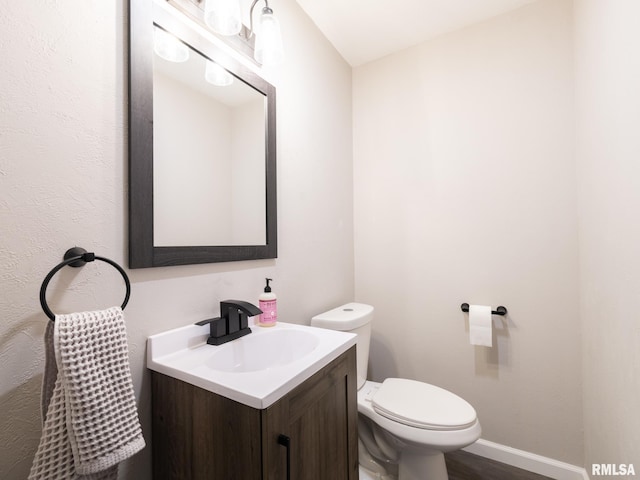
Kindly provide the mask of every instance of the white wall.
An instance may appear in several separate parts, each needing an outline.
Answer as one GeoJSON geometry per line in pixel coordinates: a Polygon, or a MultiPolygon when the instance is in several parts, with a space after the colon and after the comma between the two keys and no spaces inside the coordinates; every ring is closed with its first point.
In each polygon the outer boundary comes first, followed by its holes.
{"type": "Polygon", "coordinates": [[[483,428],[483,438],[578,465],[583,465],[580,328],[578,308],[578,256],[573,87],[572,2],[567,0],[544,0],[354,69],[354,129],[356,298],[377,307],[371,351],[371,373],[374,380],[396,375],[434,383],[462,395],[476,408],[483,428]],[[459,310],[462,302],[507,306],[510,313],[505,322],[495,317],[494,348],[469,346],[467,316],[459,310]]]}
{"type": "Polygon", "coordinates": [[[576,31],[577,155],[579,170],[581,315],[583,326],[585,464],[589,472],[591,463],[634,463],[636,475],[640,473],[640,415],[638,409],[640,394],[640,322],[634,306],[638,302],[640,287],[640,224],[638,220],[640,205],[640,57],[637,50],[640,43],[640,3],[635,0],[575,0],[576,31]]]}
{"type": "MultiPolygon", "coordinates": [[[[44,277],[70,246],[79,245],[127,265],[127,125],[126,2],[91,1],[81,2],[0,2],[0,45],[3,65],[0,75],[0,293],[0,476],[4,479],[25,479],[40,435],[39,401],[43,359],[42,336],[46,320],[38,302],[38,290],[44,277]]],[[[278,15],[282,24],[287,60],[284,66],[268,75],[278,94],[278,154],[279,256],[277,260],[134,270],[128,272],[132,281],[132,298],[125,312],[130,340],[130,355],[145,436],[150,443],[150,389],[144,362],[146,336],[218,314],[218,300],[230,297],[257,300],[266,276],[274,279],[273,286],[279,297],[280,319],[307,324],[311,316],[353,298],[352,150],[351,133],[351,70],[292,0],[277,0],[278,15]]],[[[79,270],[60,272],[50,286],[49,302],[53,310],[104,308],[122,301],[123,287],[116,271],[98,262],[79,270]]],[[[150,479],[150,446],[123,467],[121,478],[150,479]]]]}

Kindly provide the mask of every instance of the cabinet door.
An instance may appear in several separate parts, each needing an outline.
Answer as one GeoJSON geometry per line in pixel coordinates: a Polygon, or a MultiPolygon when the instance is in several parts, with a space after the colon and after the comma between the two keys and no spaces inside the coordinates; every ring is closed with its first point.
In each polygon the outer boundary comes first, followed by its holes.
{"type": "Polygon", "coordinates": [[[261,460],[262,455],[260,441],[261,424],[260,411],[178,380],[152,371],[153,447],[153,480],[258,480],[262,479],[261,460]]]}
{"type": "Polygon", "coordinates": [[[264,480],[358,480],[358,463],[356,352],[353,346],[350,350],[263,412],[264,480]],[[290,438],[290,477],[287,477],[287,448],[279,443],[280,434],[290,438]]]}

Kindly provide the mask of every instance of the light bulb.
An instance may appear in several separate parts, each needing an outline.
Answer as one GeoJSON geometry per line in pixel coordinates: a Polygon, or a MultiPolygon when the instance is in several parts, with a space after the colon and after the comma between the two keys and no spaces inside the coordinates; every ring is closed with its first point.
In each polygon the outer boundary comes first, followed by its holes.
{"type": "Polygon", "coordinates": [[[270,8],[266,7],[263,10],[259,20],[259,29],[256,33],[256,39],[254,56],[255,60],[264,66],[270,66],[279,64],[283,62],[284,58],[283,46],[279,23],[273,12],[270,8]]]}
{"type": "Polygon", "coordinates": [[[219,65],[207,59],[205,70],[205,77],[206,81],[214,85],[219,86],[227,86],[233,84],[233,76],[227,71],[219,65]]]}
{"type": "Polygon", "coordinates": [[[206,24],[218,34],[229,36],[238,34],[241,30],[242,25],[239,0],[206,0],[205,7],[205,12],[204,16],[206,24]]]}
{"type": "Polygon", "coordinates": [[[189,57],[189,48],[183,43],[171,34],[155,26],[154,33],[154,50],[157,55],[166,60],[173,62],[185,62],[189,57]]]}

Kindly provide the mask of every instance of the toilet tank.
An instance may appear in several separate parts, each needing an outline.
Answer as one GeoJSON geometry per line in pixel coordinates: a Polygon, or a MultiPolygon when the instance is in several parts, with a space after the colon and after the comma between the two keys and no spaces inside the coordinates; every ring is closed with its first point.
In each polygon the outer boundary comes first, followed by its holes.
{"type": "Polygon", "coordinates": [[[357,376],[358,390],[365,383],[367,376],[369,349],[371,333],[371,322],[373,318],[374,308],[369,305],[358,303],[349,303],[312,317],[311,326],[316,327],[349,332],[357,334],[356,344],[357,350],[357,376]]]}

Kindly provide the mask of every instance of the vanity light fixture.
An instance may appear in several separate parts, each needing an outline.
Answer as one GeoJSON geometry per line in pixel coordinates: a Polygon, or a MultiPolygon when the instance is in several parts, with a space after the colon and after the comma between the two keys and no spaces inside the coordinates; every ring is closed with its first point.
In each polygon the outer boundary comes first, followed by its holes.
{"type": "Polygon", "coordinates": [[[258,0],[253,0],[249,11],[250,26],[248,30],[242,25],[239,0],[206,0],[205,7],[204,21],[214,32],[227,36],[239,35],[246,42],[250,44],[255,34],[254,59],[263,66],[271,66],[280,64],[284,61],[283,45],[279,23],[269,5],[268,0],[264,0],[266,5],[262,10],[256,26],[256,32],[253,28],[253,12],[258,0]]]}
{"type": "Polygon", "coordinates": [[[173,62],[183,62],[189,59],[189,48],[174,36],[159,27],[155,26],[154,29],[154,50],[157,55],[166,60],[173,62]]]}
{"type": "Polygon", "coordinates": [[[207,82],[217,86],[227,86],[233,84],[233,76],[227,71],[219,65],[214,62],[210,60],[206,60],[205,74],[205,78],[207,82]]]}
{"type": "MultiPolygon", "coordinates": [[[[266,5],[262,10],[259,20],[259,31],[256,35],[256,39],[254,57],[256,61],[265,66],[270,66],[277,65],[283,62],[284,56],[282,40],[279,22],[273,13],[273,11],[269,6],[267,0],[264,1],[266,5]]],[[[253,29],[253,10],[258,0],[254,0],[252,4],[250,13],[251,19],[251,24],[250,35],[254,34],[253,29]]]]}
{"type": "Polygon", "coordinates": [[[239,0],[206,0],[204,17],[205,23],[215,32],[227,36],[236,35],[240,33],[242,25],[239,0]]]}

